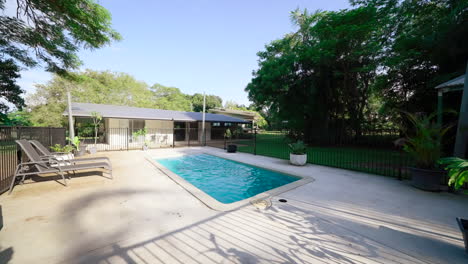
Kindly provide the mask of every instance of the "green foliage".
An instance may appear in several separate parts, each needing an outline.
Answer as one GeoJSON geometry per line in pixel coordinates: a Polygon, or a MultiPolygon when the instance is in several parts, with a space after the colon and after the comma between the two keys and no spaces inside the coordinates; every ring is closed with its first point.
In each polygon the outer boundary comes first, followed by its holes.
{"type": "MultiPolygon", "coordinates": [[[[21,110],[24,105],[24,101],[21,96],[24,91],[16,84],[16,80],[21,77],[19,73],[20,69],[15,63],[12,59],[4,59],[3,54],[0,58],[0,122],[6,122],[6,112],[10,109],[4,102],[9,102],[21,110]]],[[[0,37],[0,52],[2,52],[2,37],[0,37]]],[[[1,26],[1,17],[0,19],[0,28],[1,26]]]]}
{"type": "Polygon", "coordinates": [[[70,153],[72,152],[74,148],[70,145],[66,145],[62,146],[59,144],[55,144],[55,145],[50,147],[50,148],[53,152],[57,152],[70,153]]]}
{"type": "Polygon", "coordinates": [[[391,0],[352,0],[353,9],[310,13],[306,11],[296,10],[291,14],[291,20],[297,27],[296,31],[266,45],[265,49],[257,53],[259,58],[259,69],[253,72],[253,78],[246,88],[250,99],[259,109],[265,113],[270,127],[281,128],[282,121],[287,121],[288,127],[305,134],[305,138],[318,138],[331,132],[336,126],[355,135],[361,134],[362,130],[371,127],[393,127],[401,121],[401,110],[416,112],[434,112],[436,102],[434,86],[453,77],[464,73],[468,56],[468,49],[464,48],[468,40],[468,2],[443,0],[414,1],[410,0],[397,1],[391,0]]]}
{"type": "Polygon", "coordinates": [[[225,138],[230,139],[232,138],[232,134],[231,129],[227,128],[224,135],[225,138]]]}
{"type": "Polygon", "coordinates": [[[363,1],[352,1],[355,6],[375,6],[379,11],[380,16],[385,17],[386,22],[384,32],[388,37],[381,52],[381,67],[385,70],[380,73],[378,79],[374,84],[374,88],[383,97],[383,108],[398,122],[400,110],[412,112],[433,112],[436,106],[436,91],[434,87],[441,83],[464,73],[468,56],[468,49],[464,48],[468,40],[468,2],[459,0],[452,1],[446,0],[413,1],[409,0],[399,1],[361,0],[363,1]]]}
{"type": "Polygon", "coordinates": [[[73,140],[68,137],[66,139],[74,146],[77,151],[80,151],[80,146],[81,144],[80,137],[76,136],[72,138],[74,139],[73,140]]]}
{"type": "Polygon", "coordinates": [[[75,74],[75,78],[80,81],[74,81],[55,75],[53,79],[46,84],[42,85],[36,85],[36,92],[27,98],[28,107],[31,111],[31,120],[34,126],[65,126],[66,118],[62,115],[66,107],[66,97],[65,88],[70,86],[72,97],[74,102],[105,104],[120,105],[171,110],[190,111],[191,107],[190,99],[177,88],[160,85],[155,85],[151,88],[145,83],[137,80],[128,74],[105,71],[97,71],[87,70],[83,72],[75,74]]]}
{"type": "MultiPolygon", "coordinates": [[[[119,34],[111,28],[111,17],[109,12],[93,0],[48,1],[44,0],[19,0],[10,2],[16,5],[16,17],[0,15],[0,51],[2,55],[0,60],[1,80],[0,94],[2,98],[21,108],[24,103],[20,95],[24,92],[14,83],[19,76],[19,65],[26,67],[31,67],[44,64],[48,71],[62,75],[66,75],[68,69],[76,68],[81,64],[76,54],[80,48],[93,49],[99,48],[113,41],[121,38],[119,34]]],[[[5,0],[0,0],[0,10],[5,11],[5,0]]],[[[0,110],[5,110],[6,105],[0,101],[0,110]]]]}
{"type": "Polygon", "coordinates": [[[328,126],[333,123],[344,122],[359,134],[366,110],[367,101],[369,97],[371,84],[375,77],[378,64],[378,55],[381,49],[380,26],[382,22],[374,7],[363,7],[357,9],[332,12],[318,12],[311,14],[297,10],[292,13],[292,19],[299,29],[295,32],[266,46],[266,50],[258,53],[259,59],[259,69],[255,71],[253,79],[246,87],[250,100],[260,107],[265,108],[279,120],[287,120],[290,128],[304,131],[307,136],[313,133],[327,133],[328,126]]]}
{"type": "Polygon", "coordinates": [[[145,136],[147,133],[147,128],[143,128],[145,129],[141,129],[132,133],[133,137],[136,138],[140,136],[145,136]]]}
{"type": "Polygon", "coordinates": [[[93,121],[94,129],[95,134],[94,135],[95,142],[94,143],[96,147],[97,141],[98,128],[102,120],[102,115],[100,113],[96,112],[91,112],[91,116],[93,121]]]}
{"type": "Polygon", "coordinates": [[[305,142],[298,140],[300,141],[298,141],[294,143],[288,144],[290,150],[292,154],[298,155],[302,155],[307,153],[307,146],[303,143],[305,142]]]}
{"type": "Polygon", "coordinates": [[[446,132],[451,128],[449,127],[440,127],[431,120],[434,118],[435,114],[427,116],[418,116],[414,114],[405,113],[413,127],[412,135],[408,136],[407,140],[404,146],[404,150],[410,154],[415,161],[417,167],[425,169],[433,169],[440,158],[442,153],[442,138],[446,132]]]}
{"type": "Polygon", "coordinates": [[[249,109],[243,105],[239,104],[232,100],[227,100],[224,105],[224,108],[227,109],[239,110],[243,110],[245,111],[249,109]]]}
{"type": "Polygon", "coordinates": [[[0,125],[5,126],[31,126],[32,124],[30,120],[30,113],[26,111],[22,110],[24,111],[17,111],[11,112],[5,115],[0,113],[0,118],[3,120],[0,120],[0,125]]]}
{"type": "Polygon", "coordinates": [[[179,88],[173,87],[168,87],[158,84],[156,84],[151,87],[152,95],[150,98],[152,100],[153,104],[152,108],[162,109],[169,110],[190,111],[192,110],[191,101],[186,95],[181,92],[179,88]]]}
{"type": "MultiPolygon", "coordinates": [[[[158,84],[149,87],[146,83],[137,80],[133,77],[127,74],[107,71],[97,71],[87,70],[81,73],[73,73],[73,80],[56,75],[47,84],[43,84],[36,85],[36,92],[27,98],[27,103],[31,113],[31,121],[34,126],[61,126],[65,125],[66,119],[63,115],[66,105],[66,87],[70,88],[72,96],[74,102],[119,105],[169,110],[188,111],[192,111],[192,104],[195,111],[202,111],[203,101],[203,97],[201,94],[187,95],[183,93],[177,87],[168,87],[158,84]]],[[[220,106],[222,102],[220,97],[212,95],[207,95],[207,109],[220,106]]]]}
{"type": "Polygon", "coordinates": [[[256,126],[261,129],[263,129],[267,128],[268,124],[265,118],[259,113],[258,114],[258,119],[256,121],[256,126]]]}
{"type": "Polygon", "coordinates": [[[447,157],[439,160],[438,163],[444,165],[448,165],[444,168],[448,171],[449,180],[448,184],[450,185],[448,186],[454,186],[455,189],[458,189],[463,186],[464,183],[468,183],[468,160],[459,158],[457,157],[447,157]]]}
{"type": "MultiPolygon", "coordinates": [[[[222,100],[219,96],[211,95],[206,95],[206,109],[205,109],[208,113],[208,110],[215,108],[221,107],[222,105],[222,100]]],[[[197,93],[193,94],[195,95],[190,96],[190,98],[192,105],[193,109],[192,110],[196,112],[202,112],[203,110],[203,94],[197,93]]]]}

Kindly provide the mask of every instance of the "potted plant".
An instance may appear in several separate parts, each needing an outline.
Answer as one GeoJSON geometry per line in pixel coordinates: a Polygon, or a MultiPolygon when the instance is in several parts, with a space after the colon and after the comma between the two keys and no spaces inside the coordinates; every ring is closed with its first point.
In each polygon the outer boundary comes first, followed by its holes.
{"type": "Polygon", "coordinates": [[[54,144],[56,145],[50,146],[50,150],[51,148],[52,152],[59,153],[70,154],[73,150],[73,146],[69,145],[65,145],[63,146],[59,144],[54,144]]]}
{"type": "Polygon", "coordinates": [[[295,143],[288,144],[291,152],[290,153],[290,163],[294,165],[301,166],[305,165],[307,161],[307,147],[304,143],[304,142],[299,140],[295,143]]]}
{"type": "Polygon", "coordinates": [[[63,159],[65,160],[74,158],[72,152],[74,148],[72,145],[65,145],[63,146],[59,144],[54,144],[56,145],[50,146],[51,151],[59,154],[59,157],[56,159],[63,159]]]}
{"type": "Polygon", "coordinates": [[[148,150],[149,142],[148,140],[145,140],[142,148],[144,152],[145,151],[148,150]]]}
{"type": "MultiPolygon", "coordinates": [[[[466,183],[468,183],[468,160],[455,157],[446,157],[448,158],[443,158],[439,160],[439,164],[448,165],[444,168],[448,171],[449,180],[448,184],[456,190],[460,188],[466,183]]],[[[456,220],[462,233],[463,238],[466,252],[468,253],[468,219],[458,218],[457,216],[456,220]]]]}
{"type": "Polygon", "coordinates": [[[86,150],[86,146],[82,145],[79,137],[77,136],[73,137],[73,139],[67,138],[75,148],[74,156],[83,156],[85,154],[86,150]]]}
{"type": "Polygon", "coordinates": [[[98,130],[99,126],[102,120],[102,116],[100,113],[96,112],[92,112],[91,115],[93,121],[94,131],[94,146],[90,148],[89,149],[90,154],[94,154],[98,151],[97,150],[96,144],[97,146],[98,130]]]}
{"type": "Polygon", "coordinates": [[[230,153],[235,153],[237,150],[237,145],[233,144],[232,145],[230,141],[232,137],[232,135],[230,128],[226,129],[225,135],[224,135],[227,140],[228,143],[227,148],[227,152],[230,153]]]}
{"type": "Polygon", "coordinates": [[[410,113],[406,113],[408,119],[414,128],[410,137],[409,135],[402,149],[411,155],[415,163],[415,167],[410,167],[411,179],[412,185],[417,188],[428,191],[440,191],[440,185],[444,172],[436,167],[438,161],[441,156],[442,146],[441,139],[450,127],[442,127],[431,121],[435,117],[435,113],[428,116],[418,116],[410,113]]]}

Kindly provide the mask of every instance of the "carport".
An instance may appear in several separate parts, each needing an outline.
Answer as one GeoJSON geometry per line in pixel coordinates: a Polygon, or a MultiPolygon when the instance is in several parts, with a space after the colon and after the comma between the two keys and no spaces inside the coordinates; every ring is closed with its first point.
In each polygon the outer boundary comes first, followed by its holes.
{"type": "MultiPolygon", "coordinates": [[[[444,93],[449,92],[458,91],[462,91],[462,96],[459,114],[458,128],[457,130],[455,146],[453,155],[458,157],[465,158],[467,157],[468,131],[468,74],[465,74],[458,77],[443,83],[435,87],[438,91],[437,123],[442,126],[443,102],[443,97],[444,93]]],[[[468,66],[467,69],[468,72],[468,66]]]]}

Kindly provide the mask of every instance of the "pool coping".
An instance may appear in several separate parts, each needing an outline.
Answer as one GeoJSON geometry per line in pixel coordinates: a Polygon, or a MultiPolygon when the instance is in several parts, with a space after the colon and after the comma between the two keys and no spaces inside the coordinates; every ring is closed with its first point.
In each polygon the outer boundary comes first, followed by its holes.
{"type": "Polygon", "coordinates": [[[288,175],[294,177],[299,178],[299,180],[287,184],[267,191],[245,199],[235,202],[227,204],[220,202],[178,175],[156,161],[155,161],[153,157],[148,154],[145,155],[146,160],[167,176],[208,207],[217,211],[231,211],[249,204],[255,201],[269,199],[272,197],[285,192],[315,181],[315,179],[309,176],[301,176],[280,170],[270,168],[247,163],[228,158],[224,156],[209,152],[202,151],[182,155],[205,154],[210,155],[260,168],[288,175]]]}

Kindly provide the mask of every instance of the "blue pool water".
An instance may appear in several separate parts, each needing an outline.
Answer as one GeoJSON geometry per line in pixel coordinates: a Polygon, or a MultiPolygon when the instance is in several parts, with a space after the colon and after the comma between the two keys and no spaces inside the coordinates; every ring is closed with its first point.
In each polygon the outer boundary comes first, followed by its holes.
{"type": "Polygon", "coordinates": [[[231,203],[242,200],[295,181],[299,180],[299,178],[245,164],[205,154],[198,154],[196,155],[188,155],[179,157],[162,159],[156,159],[156,161],[217,200],[222,203],[231,203]]]}

